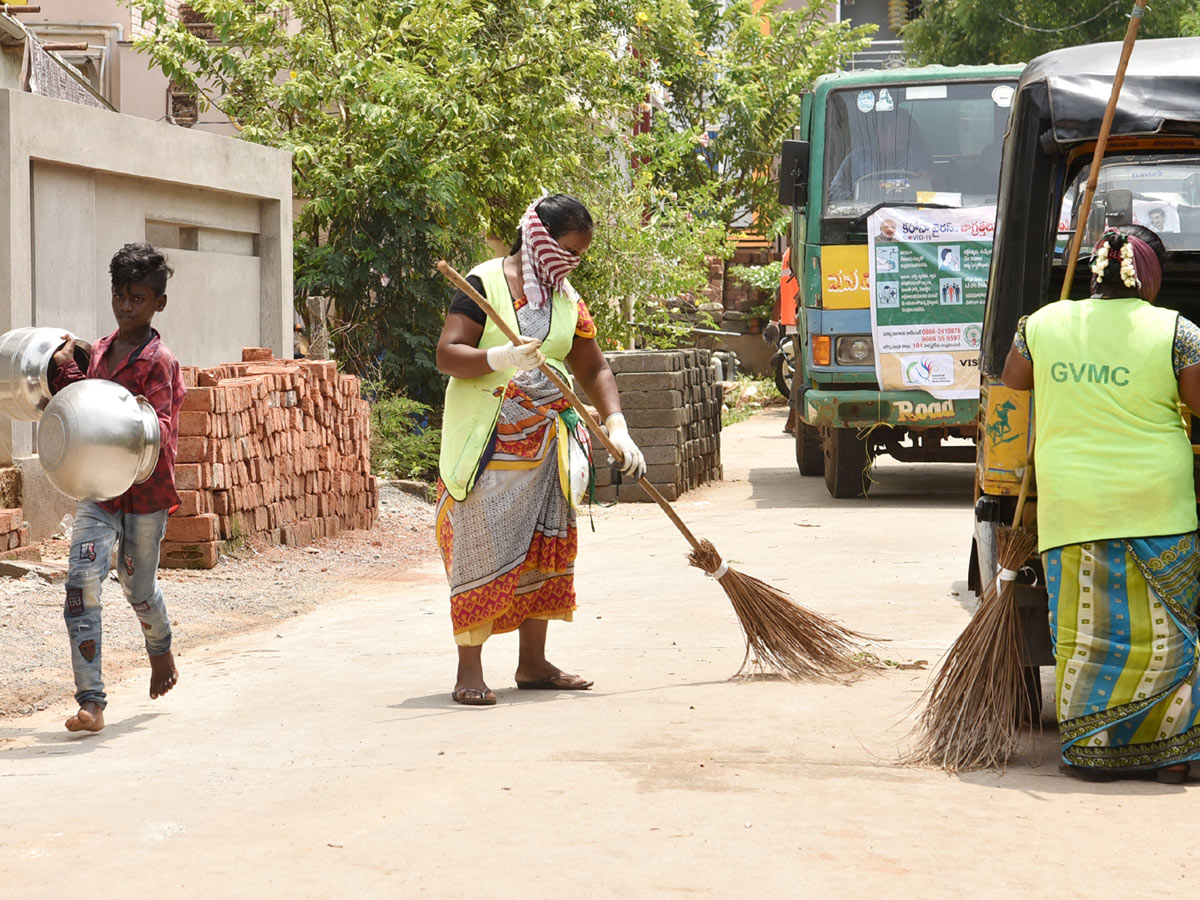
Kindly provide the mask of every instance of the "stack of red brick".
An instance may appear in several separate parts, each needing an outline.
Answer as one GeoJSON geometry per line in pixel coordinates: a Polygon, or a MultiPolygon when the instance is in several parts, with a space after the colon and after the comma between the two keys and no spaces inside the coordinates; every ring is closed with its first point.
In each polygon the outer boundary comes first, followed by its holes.
{"type": "Polygon", "coordinates": [[[22,508],[16,508],[0,509],[0,554],[30,546],[30,528],[25,521],[22,508]]]}
{"type": "Polygon", "coordinates": [[[370,529],[377,517],[378,485],[369,468],[369,404],[360,397],[359,378],[338,373],[333,361],[275,360],[267,348],[244,348],[243,361],[208,369],[184,368],[187,393],[180,415],[175,481],[183,504],[169,520],[160,561],[167,568],[211,568],[217,561],[222,542],[235,542],[252,537],[295,546],[348,529],[370,529]]]}

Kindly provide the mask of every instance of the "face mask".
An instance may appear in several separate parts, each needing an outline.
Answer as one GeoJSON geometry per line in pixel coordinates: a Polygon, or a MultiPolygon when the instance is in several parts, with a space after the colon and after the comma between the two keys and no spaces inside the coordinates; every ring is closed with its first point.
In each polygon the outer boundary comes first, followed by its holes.
{"type": "Polygon", "coordinates": [[[580,257],[561,247],[549,233],[537,214],[536,207],[541,198],[530,205],[522,219],[520,227],[521,231],[523,255],[523,279],[526,301],[535,308],[542,308],[556,290],[561,290],[563,281],[579,265],[580,257]]]}

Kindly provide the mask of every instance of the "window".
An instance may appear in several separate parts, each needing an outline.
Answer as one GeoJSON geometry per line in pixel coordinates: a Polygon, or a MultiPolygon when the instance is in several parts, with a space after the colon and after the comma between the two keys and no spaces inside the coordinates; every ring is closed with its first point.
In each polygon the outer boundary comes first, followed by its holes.
{"type": "Polygon", "coordinates": [[[860,87],[833,92],[828,99],[825,123],[825,216],[829,218],[858,216],[880,202],[930,203],[953,207],[987,205],[996,201],[1002,142],[1016,80],[949,84],[899,84],[860,87]]]}
{"type": "MultiPolygon", "coordinates": [[[[1107,156],[1103,161],[1091,209],[1085,224],[1081,253],[1087,255],[1107,226],[1141,224],[1158,233],[1168,250],[1200,250],[1200,153],[1107,156]]],[[[1082,196],[1086,186],[1089,156],[1065,192],[1059,219],[1055,263],[1061,265],[1077,223],[1074,211],[1077,198],[1082,196]]]]}

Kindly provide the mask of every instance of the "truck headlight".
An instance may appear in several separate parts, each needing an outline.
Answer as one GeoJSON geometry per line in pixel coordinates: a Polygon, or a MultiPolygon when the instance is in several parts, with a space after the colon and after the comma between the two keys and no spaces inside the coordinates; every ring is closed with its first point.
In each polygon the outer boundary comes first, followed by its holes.
{"type": "Polygon", "coordinates": [[[838,337],[836,341],[836,360],[838,364],[863,366],[873,364],[874,349],[872,335],[844,335],[838,337]]]}

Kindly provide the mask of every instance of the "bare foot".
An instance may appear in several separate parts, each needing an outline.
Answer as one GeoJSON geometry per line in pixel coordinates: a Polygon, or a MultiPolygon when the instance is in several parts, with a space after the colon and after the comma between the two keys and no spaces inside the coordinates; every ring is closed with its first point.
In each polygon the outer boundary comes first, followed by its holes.
{"type": "Polygon", "coordinates": [[[149,656],[152,671],[149,695],[151,699],[156,699],[171,690],[178,681],[178,672],[174,662],[173,655],[169,651],[163,654],[149,656]]]}
{"type": "Polygon", "coordinates": [[[75,732],[83,731],[98,732],[105,727],[103,712],[99,705],[93,702],[84,702],[77,713],[65,721],[65,726],[68,731],[75,732]]]}

